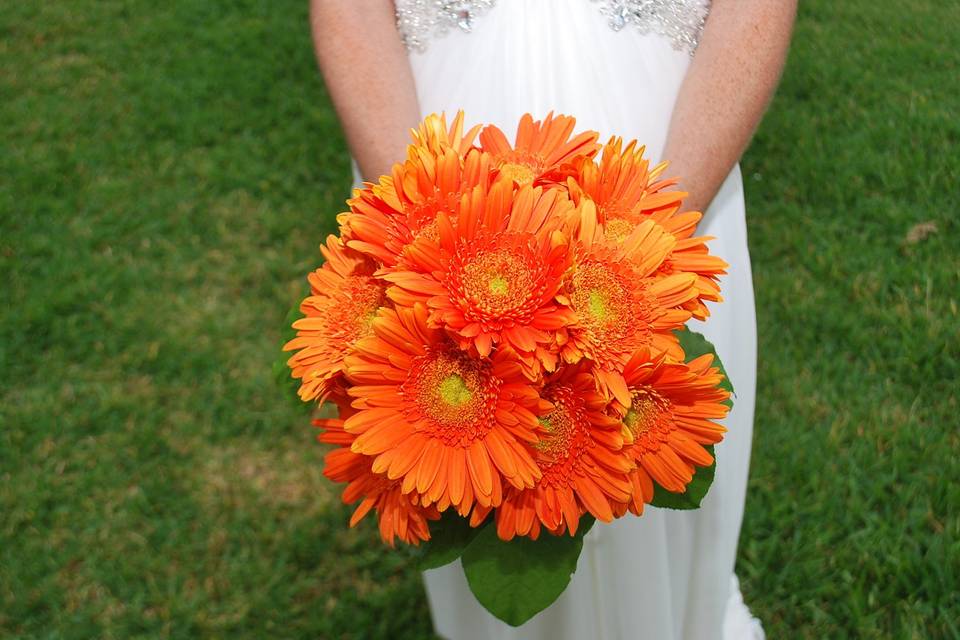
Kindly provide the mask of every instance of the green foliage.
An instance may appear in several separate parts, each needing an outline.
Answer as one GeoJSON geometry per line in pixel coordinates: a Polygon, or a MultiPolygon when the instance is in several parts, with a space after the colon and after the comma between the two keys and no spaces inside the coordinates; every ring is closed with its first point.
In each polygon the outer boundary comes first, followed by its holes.
{"type": "Polygon", "coordinates": [[[520,625],[553,603],[564,590],[576,568],[582,545],[583,538],[594,524],[594,519],[588,515],[582,518],[576,535],[556,536],[545,534],[535,541],[525,538],[516,538],[506,543],[498,538],[492,518],[478,528],[471,528],[467,519],[461,517],[452,510],[448,510],[439,521],[431,524],[432,539],[420,546],[418,568],[424,570],[438,568],[460,559],[470,587],[479,602],[498,618],[514,626],[520,625]]]}
{"type": "Polygon", "coordinates": [[[422,570],[437,568],[448,564],[460,558],[466,548],[480,532],[481,528],[471,528],[468,519],[461,517],[452,509],[447,509],[440,520],[430,525],[431,539],[421,545],[418,568],[422,570]]]}
{"type": "Polygon", "coordinates": [[[593,519],[588,516],[581,519],[580,526],[575,536],[563,536],[541,535],[537,541],[519,537],[509,542],[500,541],[493,525],[486,526],[464,550],[462,558],[463,568],[471,590],[481,604],[495,616],[513,626],[519,626],[554,602],[565,589],[576,569],[584,537],[593,524],[593,519]]]}
{"type": "MultiPolygon", "coordinates": [[[[371,521],[347,530],[348,510],[321,474],[322,452],[301,408],[284,403],[272,377],[286,309],[297,302],[351,184],[344,143],[315,68],[307,26],[307,3],[202,0],[9,2],[0,9],[0,300],[0,638],[425,638],[432,630],[414,558],[382,547],[371,521]]],[[[955,45],[960,4],[929,0],[901,2],[804,0],[781,89],[743,163],[758,306],[760,361],[755,444],[738,569],[746,599],[773,638],[957,638],[960,596],[960,442],[956,428],[960,382],[958,210],[960,123],[960,49],[955,45]]]]}

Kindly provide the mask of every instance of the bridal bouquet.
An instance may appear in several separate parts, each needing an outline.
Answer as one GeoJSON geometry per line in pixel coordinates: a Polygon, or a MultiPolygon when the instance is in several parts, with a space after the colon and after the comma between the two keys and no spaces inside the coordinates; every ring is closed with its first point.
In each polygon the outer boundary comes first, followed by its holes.
{"type": "Polygon", "coordinates": [[[542,122],[523,116],[513,145],[494,125],[464,130],[462,112],[448,126],[444,116],[429,116],[413,133],[406,160],[393,166],[392,173],[355,191],[339,221],[340,232],[320,247],[326,262],[308,276],[311,290],[293,327],[298,334],[285,346],[302,401],[335,403],[338,418],[316,420],[322,442],[333,446],[325,458],[325,476],[345,485],[343,501],[358,504],[349,525],[374,512],[384,542],[424,543],[420,566],[434,568],[460,558],[472,591],[489,611],[513,625],[522,623],[557,599],[575,570],[584,534],[594,522],[641,514],[646,504],[675,508],[697,508],[713,477],[712,445],[722,439],[731,390],[709,343],[683,327],[688,319],[707,317],[706,301],[720,302],[718,279],[727,265],[707,251],[704,238],[693,235],[701,213],[680,210],[683,192],[667,189],[677,182],[661,178],[666,163],[651,168],[636,143],[614,138],[601,147],[594,132],[573,134],[574,118],[548,115],[542,122]]]}

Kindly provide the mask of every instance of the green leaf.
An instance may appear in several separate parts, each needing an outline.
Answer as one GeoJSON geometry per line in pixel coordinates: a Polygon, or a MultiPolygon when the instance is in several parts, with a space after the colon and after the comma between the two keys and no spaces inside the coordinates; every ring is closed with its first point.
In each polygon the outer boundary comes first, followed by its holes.
{"type": "Polygon", "coordinates": [[[576,568],[582,547],[583,537],[593,524],[593,518],[583,518],[576,536],[555,536],[545,533],[536,541],[525,538],[517,538],[507,543],[497,537],[495,526],[486,526],[463,552],[462,562],[470,588],[481,604],[496,617],[513,626],[519,626],[553,603],[566,588],[576,568]]]}
{"type": "Polygon", "coordinates": [[[691,482],[687,486],[686,491],[682,493],[674,493],[666,490],[654,481],[654,496],[650,504],[655,507],[682,510],[689,510],[699,508],[715,477],[716,461],[714,448],[711,444],[704,447],[714,456],[714,462],[706,467],[698,467],[691,482]]]}
{"type": "MultiPolygon", "coordinates": [[[[705,447],[714,457],[714,461],[709,467],[698,467],[692,480],[684,493],[672,493],[654,483],[654,496],[650,504],[656,507],[683,510],[687,510],[699,508],[715,477],[716,463],[715,451],[712,445],[705,447]]],[[[688,362],[707,353],[714,355],[714,365],[719,368],[724,377],[721,387],[733,394],[733,388],[720,359],[713,345],[702,334],[685,329],[675,332],[686,355],[688,362]]],[[[732,408],[732,400],[728,399],[724,402],[732,408]]]]}
{"type": "Polygon", "coordinates": [[[483,529],[492,526],[488,524],[477,528],[470,528],[468,519],[461,516],[452,509],[448,509],[439,521],[430,525],[431,538],[421,546],[421,551],[417,564],[421,571],[437,568],[446,565],[460,557],[467,546],[483,529]]]}

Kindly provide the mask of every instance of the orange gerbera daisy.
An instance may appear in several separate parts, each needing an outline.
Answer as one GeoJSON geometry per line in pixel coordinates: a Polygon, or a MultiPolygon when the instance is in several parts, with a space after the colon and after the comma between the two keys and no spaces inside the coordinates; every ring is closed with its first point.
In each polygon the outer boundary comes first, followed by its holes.
{"type": "Polygon", "coordinates": [[[338,216],[342,233],[348,246],[377,260],[389,271],[402,261],[408,249],[423,239],[431,240],[436,238],[436,216],[441,211],[452,211],[462,195],[478,185],[487,185],[490,174],[490,157],[475,149],[462,156],[451,147],[442,145],[436,150],[410,145],[407,161],[393,166],[392,176],[382,176],[378,184],[367,184],[364,189],[354,190],[354,197],[347,201],[351,211],[338,216]]]}
{"type": "Polygon", "coordinates": [[[543,475],[534,488],[521,490],[510,489],[497,513],[497,530],[500,538],[508,541],[516,535],[538,538],[542,526],[557,536],[568,530],[571,535],[576,534],[580,516],[586,512],[607,523],[614,517],[612,505],[629,501],[631,485],[627,474],[634,465],[622,452],[624,430],[621,422],[607,413],[607,401],[596,389],[596,383],[586,366],[568,368],[545,386],[543,396],[553,404],[552,411],[540,419],[545,431],[537,445],[536,461],[543,475]]]}
{"type": "Polygon", "coordinates": [[[586,357],[596,363],[595,376],[601,388],[625,404],[630,400],[621,370],[628,360],[638,349],[649,348],[655,353],[667,352],[676,357],[682,357],[682,352],[672,331],[681,328],[692,314],[680,307],[696,295],[694,275],[682,273],[663,277],[656,272],[675,243],[675,238],[651,220],[643,222],[620,244],[612,245],[603,238],[602,229],[597,226],[592,202],[582,204],[582,222],[578,233],[584,252],[567,281],[561,300],[567,302],[577,315],[575,323],[566,329],[570,339],[563,346],[562,355],[567,362],[575,363],[586,357]]]}
{"type": "Polygon", "coordinates": [[[653,498],[653,482],[672,492],[683,492],[692,479],[696,468],[711,465],[714,457],[702,446],[721,441],[726,429],[715,421],[725,417],[729,409],[725,402],[730,394],[719,386],[724,376],[712,365],[714,356],[707,354],[686,363],[669,361],[661,357],[651,362],[648,354],[641,350],[630,359],[623,372],[630,396],[630,401],[620,407],[623,423],[632,436],[632,442],[624,447],[624,454],[637,463],[631,474],[633,492],[631,501],[623,506],[639,516],[645,503],[653,498]]]}
{"type": "Polygon", "coordinates": [[[656,181],[668,164],[664,161],[650,170],[648,160],[644,158],[645,148],[632,141],[623,149],[621,138],[613,137],[604,147],[599,165],[590,158],[581,158],[576,162],[577,173],[569,178],[567,184],[574,202],[579,203],[585,196],[596,204],[599,221],[607,227],[606,232],[613,237],[625,237],[648,215],[661,211],[675,212],[679,209],[685,192],[663,190],[677,183],[673,179],[656,181]]]}
{"type": "Polygon", "coordinates": [[[604,146],[600,165],[589,159],[581,159],[576,163],[577,173],[568,179],[568,188],[574,202],[579,204],[585,199],[591,199],[596,205],[598,221],[602,226],[606,239],[613,242],[621,242],[631,234],[637,224],[652,218],[677,238],[677,243],[661,264],[660,272],[666,275],[683,272],[696,273],[698,295],[683,305],[698,319],[704,319],[710,314],[703,301],[721,301],[718,277],[724,273],[728,265],[720,258],[710,255],[705,244],[711,237],[692,237],[702,213],[694,211],[678,213],[686,192],[664,190],[678,183],[676,179],[657,180],[667,166],[666,161],[649,170],[649,162],[643,156],[645,149],[632,140],[624,149],[620,138],[613,138],[604,146]]]}
{"type": "Polygon", "coordinates": [[[477,504],[496,507],[502,500],[503,482],[518,488],[531,487],[540,474],[532,456],[539,426],[536,415],[547,407],[515,361],[497,352],[488,361],[472,358],[449,341],[442,330],[428,328],[426,307],[419,303],[413,308],[383,309],[374,323],[374,335],[357,344],[353,355],[347,357],[346,368],[355,413],[345,420],[345,430],[357,436],[352,451],[374,457],[373,472],[386,474],[389,480],[400,480],[403,494],[418,492],[421,504],[436,505],[441,512],[451,505],[464,516],[477,504]]]}
{"type": "Polygon", "coordinates": [[[398,286],[387,293],[398,305],[409,306],[421,301],[429,306],[431,323],[449,331],[464,349],[472,348],[482,357],[488,356],[496,344],[505,343],[522,358],[527,369],[536,371],[538,363],[552,371],[557,361],[556,331],[573,320],[571,311],[554,300],[572,260],[569,242],[554,233],[572,206],[562,191],[525,186],[515,191],[511,181],[499,180],[488,191],[480,187],[463,197],[453,217],[441,212],[438,218],[438,242],[425,243],[409,253],[407,269],[388,274],[384,278],[398,286]]]}
{"type": "Polygon", "coordinates": [[[719,277],[724,274],[729,265],[722,259],[709,253],[706,242],[714,238],[710,236],[693,237],[696,227],[702,216],[701,212],[672,213],[668,211],[661,211],[651,214],[650,219],[654,220],[677,239],[677,243],[661,264],[659,272],[665,275],[680,273],[692,273],[696,275],[695,287],[698,295],[682,305],[691,312],[693,317],[703,321],[711,314],[703,301],[721,302],[723,298],[720,294],[719,277]]]}
{"type": "Polygon", "coordinates": [[[404,494],[401,490],[400,482],[372,472],[373,458],[353,452],[350,448],[356,436],[343,430],[343,419],[323,419],[314,421],[315,426],[322,428],[319,441],[338,446],[325,455],[324,475],[333,481],[348,483],[341,496],[344,504],[360,503],[352,515],[349,523],[352,528],[372,510],[377,513],[380,535],[384,542],[393,547],[397,538],[406,543],[416,545],[431,538],[427,521],[439,519],[440,515],[436,508],[420,506],[417,493],[404,494]]]}
{"type": "Polygon", "coordinates": [[[306,316],[292,323],[298,334],[283,347],[285,351],[297,350],[288,360],[292,377],[302,380],[298,394],[303,401],[317,400],[321,402],[333,391],[340,380],[344,356],[356,341],[369,334],[372,321],[378,308],[386,302],[384,283],[373,277],[376,264],[361,254],[346,248],[338,238],[331,235],[320,249],[327,261],[307,277],[311,287],[311,295],[303,300],[299,310],[306,316]]]}
{"type": "Polygon", "coordinates": [[[541,180],[562,180],[562,175],[557,173],[561,166],[571,162],[581,155],[591,157],[598,152],[597,133],[590,131],[581,133],[571,138],[575,122],[573,117],[561,115],[554,116],[552,112],[542,121],[534,121],[530,113],[522,116],[517,129],[515,144],[511,145],[502,131],[493,125],[486,126],[480,133],[480,147],[493,156],[494,166],[501,174],[510,178],[519,185],[535,183],[541,180]]]}
{"type": "Polygon", "coordinates": [[[482,125],[476,125],[464,133],[463,128],[464,112],[459,109],[448,129],[445,114],[432,114],[426,117],[416,129],[410,130],[414,145],[424,147],[436,153],[440,153],[444,147],[449,147],[458,154],[465,155],[472,145],[482,125]]]}

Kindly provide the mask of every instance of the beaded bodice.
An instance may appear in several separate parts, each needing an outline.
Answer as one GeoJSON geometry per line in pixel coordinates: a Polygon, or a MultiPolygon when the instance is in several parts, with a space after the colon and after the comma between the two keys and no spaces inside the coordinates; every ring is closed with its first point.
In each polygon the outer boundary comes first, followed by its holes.
{"type": "MultiPolygon", "coordinates": [[[[613,30],[618,31],[628,26],[639,29],[643,33],[655,33],[670,39],[675,49],[684,50],[691,53],[695,50],[710,7],[710,0],[583,0],[595,4],[600,12],[607,17],[608,24],[613,30]]],[[[406,47],[412,51],[423,51],[430,39],[442,36],[451,30],[471,31],[474,21],[494,6],[497,0],[395,0],[398,29],[406,47]]],[[[517,2],[522,0],[501,0],[501,2],[517,2]]]]}

